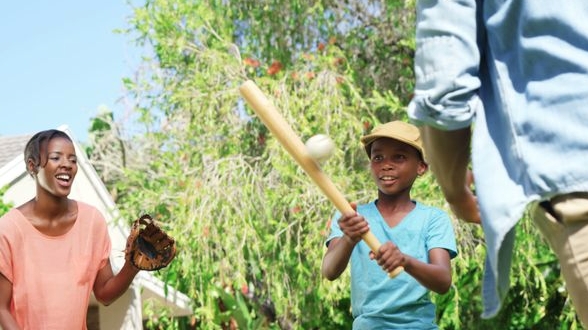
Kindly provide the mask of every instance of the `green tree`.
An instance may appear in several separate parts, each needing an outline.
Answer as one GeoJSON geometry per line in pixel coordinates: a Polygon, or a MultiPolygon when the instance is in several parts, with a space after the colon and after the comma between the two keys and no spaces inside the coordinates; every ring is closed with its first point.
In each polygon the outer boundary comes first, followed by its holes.
{"type": "Polygon", "coordinates": [[[5,186],[5,187],[0,188],[0,216],[4,215],[6,213],[13,207],[12,203],[8,203],[4,202],[4,196],[9,186],[5,186]]]}

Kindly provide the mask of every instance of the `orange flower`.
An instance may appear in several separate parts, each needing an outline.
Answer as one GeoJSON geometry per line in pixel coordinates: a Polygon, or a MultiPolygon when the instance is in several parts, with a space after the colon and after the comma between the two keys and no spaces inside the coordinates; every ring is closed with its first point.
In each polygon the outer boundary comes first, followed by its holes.
{"type": "Polygon", "coordinates": [[[265,145],[266,139],[265,134],[261,133],[258,136],[257,140],[258,144],[259,145],[261,146],[265,145]]]}
{"type": "Polygon", "coordinates": [[[267,70],[267,73],[270,75],[274,75],[278,73],[283,67],[283,65],[278,61],[274,61],[267,70]]]}
{"type": "Polygon", "coordinates": [[[243,61],[244,65],[254,67],[252,68],[256,68],[260,66],[260,62],[257,60],[250,58],[245,58],[243,61]]]}
{"type": "Polygon", "coordinates": [[[322,52],[325,48],[325,44],[323,42],[319,42],[318,47],[317,47],[319,51],[321,51],[322,52]]]}
{"type": "Polygon", "coordinates": [[[241,292],[243,295],[247,295],[249,292],[249,288],[247,284],[248,283],[243,283],[245,284],[242,284],[241,288],[241,292]]]}
{"type": "Polygon", "coordinates": [[[303,52],[302,57],[306,60],[311,61],[315,58],[314,57],[312,54],[304,53],[303,52]]]}
{"type": "Polygon", "coordinates": [[[311,80],[315,78],[315,73],[313,72],[307,72],[305,75],[307,79],[311,80]]]}
{"type": "Polygon", "coordinates": [[[329,218],[327,222],[326,227],[328,229],[330,229],[331,225],[333,219],[331,218],[329,218]]]}
{"type": "Polygon", "coordinates": [[[335,66],[343,64],[345,61],[345,59],[343,58],[338,57],[333,60],[333,65],[335,65],[335,66]]]}
{"type": "Polygon", "coordinates": [[[320,235],[325,237],[329,235],[330,231],[331,224],[333,219],[329,219],[326,224],[326,227],[324,229],[320,230],[320,235]]]}

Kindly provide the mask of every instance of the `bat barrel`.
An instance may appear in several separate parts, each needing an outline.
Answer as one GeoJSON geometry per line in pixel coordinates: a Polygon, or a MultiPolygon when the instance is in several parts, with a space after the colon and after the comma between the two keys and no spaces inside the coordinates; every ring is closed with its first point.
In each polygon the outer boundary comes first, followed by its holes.
{"type": "Polygon", "coordinates": [[[247,80],[240,88],[241,93],[254,110],[260,119],[274,136],[303,169],[311,178],[316,185],[322,190],[325,195],[335,206],[342,214],[353,214],[355,212],[346,199],[334,185],[332,181],[326,176],[317,163],[308,152],[303,142],[271,102],[266,98],[264,94],[253,81],[247,80]]]}

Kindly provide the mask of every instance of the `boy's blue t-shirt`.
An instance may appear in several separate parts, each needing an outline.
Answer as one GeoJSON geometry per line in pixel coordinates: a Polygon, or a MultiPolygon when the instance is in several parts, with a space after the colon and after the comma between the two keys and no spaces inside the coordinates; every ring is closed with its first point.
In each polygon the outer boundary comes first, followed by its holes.
{"type": "MultiPolygon", "coordinates": [[[[353,250],[351,257],[351,293],[352,313],[354,318],[353,329],[437,329],[435,321],[435,306],[430,300],[429,291],[411,276],[404,272],[391,279],[374,260],[370,260],[369,255],[370,249],[365,242],[360,241],[353,250]]],[[[435,248],[443,248],[449,251],[451,259],[457,256],[456,240],[451,220],[447,213],[437,208],[423,205],[415,201],[415,207],[395,228],[390,228],[381,215],[374,202],[357,206],[357,211],[368,221],[370,229],[382,244],[387,241],[395,243],[403,253],[428,264],[428,250],[435,248]]],[[[331,223],[331,231],[327,241],[344,235],[336,221],[340,216],[340,212],[336,212],[331,223]]]]}

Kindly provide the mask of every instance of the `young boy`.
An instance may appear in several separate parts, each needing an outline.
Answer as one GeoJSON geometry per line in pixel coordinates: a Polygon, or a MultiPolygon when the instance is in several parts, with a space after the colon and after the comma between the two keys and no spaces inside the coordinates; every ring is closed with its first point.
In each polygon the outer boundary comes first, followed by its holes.
{"type": "Polygon", "coordinates": [[[375,201],[362,205],[352,204],[357,213],[342,215],[337,212],[331,225],[331,232],[326,242],[328,248],[323,260],[322,275],[331,281],[337,279],[351,261],[351,293],[352,313],[354,318],[353,329],[437,329],[435,321],[435,307],[429,296],[429,290],[441,294],[448,292],[452,281],[450,260],[458,254],[451,220],[445,212],[437,208],[426,206],[410,199],[410,191],[415,180],[428,170],[418,128],[402,121],[393,121],[375,128],[372,133],[361,138],[370,161],[370,171],[378,189],[378,197],[375,201]],[[373,253],[360,237],[369,230],[383,243],[377,253],[373,253]],[[401,265],[405,269],[396,278],[390,278],[388,274],[401,265]]]}

